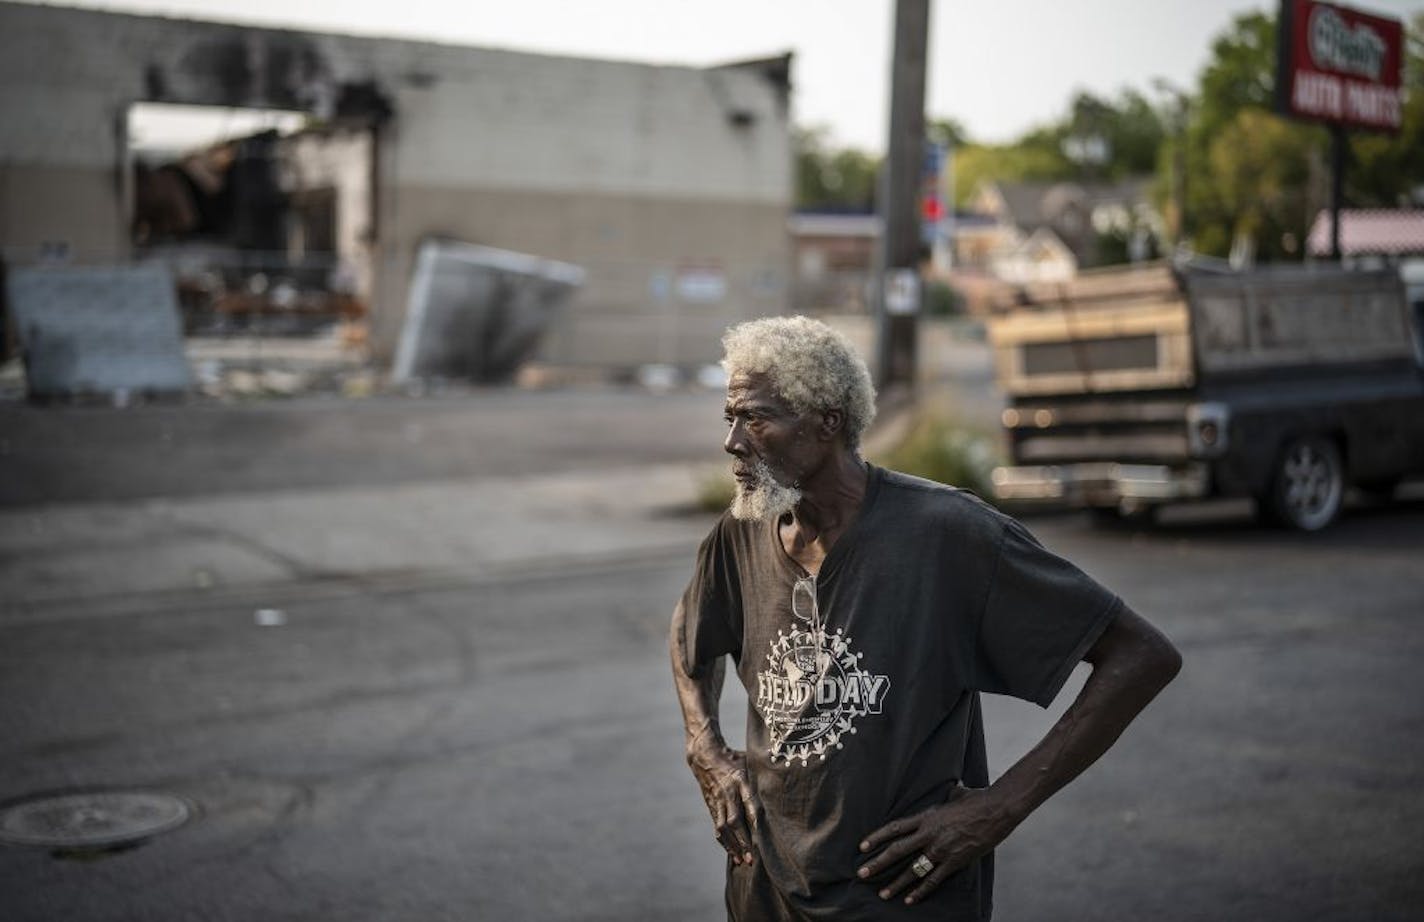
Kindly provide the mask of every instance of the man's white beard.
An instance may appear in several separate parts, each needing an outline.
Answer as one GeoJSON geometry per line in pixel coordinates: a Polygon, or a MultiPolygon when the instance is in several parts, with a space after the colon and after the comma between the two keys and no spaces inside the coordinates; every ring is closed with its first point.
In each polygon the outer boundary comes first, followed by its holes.
{"type": "Polygon", "coordinates": [[[756,481],[748,485],[739,480],[736,484],[736,491],[730,510],[734,518],[745,521],[768,521],[778,519],[793,509],[802,498],[802,492],[795,487],[782,485],[776,481],[765,462],[760,460],[751,468],[756,481]]]}

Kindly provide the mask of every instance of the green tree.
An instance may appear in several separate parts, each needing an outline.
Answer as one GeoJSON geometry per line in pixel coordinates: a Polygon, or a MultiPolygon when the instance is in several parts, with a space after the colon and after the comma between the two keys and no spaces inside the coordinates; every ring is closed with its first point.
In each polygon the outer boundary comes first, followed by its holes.
{"type": "Polygon", "coordinates": [[[1274,103],[1275,83],[1275,21],[1273,16],[1258,12],[1237,16],[1227,29],[1213,41],[1209,60],[1201,75],[1192,128],[1203,145],[1225,128],[1242,109],[1250,108],[1270,111],[1274,103]]]}
{"type": "Polygon", "coordinates": [[[969,136],[963,125],[959,120],[952,117],[929,118],[926,128],[927,139],[935,143],[955,148],[961,148],[969,144],[969,136]]]}
{"type": "Polygon", "coordinates": [[[1115,99],[1105,99],[1086,92],[1077,92],[1070,104],[1068,119],[1048,131],[1077,165],[1084,178],[1118,179],[1152,172],[1164,133],[1162,119],[1146,99],[1134,90],[1126,89],[1115,99]]]}
{"type": "Polygon", "coordinates": [[[1225,257],[1238,237],[1250,237],[1259,260],[1300,259],[1303,238],[1326,192],[1321,177],[1328,139],[1323,128],[1291,122],[1273,113],[1275,86],[1275,20],[1271,15],[1255,12],[1238,16],[1213,43],[1210,58],[1202,73],[1183,142],[1185,146],[1187,224],[1196,251],[1225,257]]]}
{"type": "Polygon", "coordinates": [[[1254,242],[1258,257],[1264,260],[1297,259],[1302,255],[1304,238],[1319,206],[1322,165],[1318,156],[1320,131],[1314,127],[1291,123],[1257,107],[1242,108],[1211,142],[1206,163],[1214,181],[1213,193],[1231,222],[1217,226],[1217,246],[1224,242],[1228,250],[1234,237],[1248,237],[1254,242]]]}
{"type": "Polygon", "coordinates": [[[874,207],[876,185],[880,159],[856,148],[835,148],[830,145],[827,128],[797,129],[794,136],[796,179],[796,207],[806,209],[837,209],[870,210],[874,207]]]}
{"type": "Polygon", "coordinates": [[[1347,176],[1347,197],[1351,205],[1385,207],[1420,204],[1420,187],[1424,185],[1424,13],[1419,13],[1409,22],[1406,37],[1405,71],[1403,79],[1405,90],[1401,131],[1397,137],[1381,134],[1360,133],[1351,139],[1352,161],[1347,176]]]}
{"type": "MultiPolygon", "coordinates": [[[[1304,236],[1318,211],[1328,205],[1329,133],[1324,127],[1275,115],[1275,19],[1268,14],[1252,13],[1237,17],[1213,43],[1210,60],[1202,73],[1183,142],[1186,157],[1188,225],[1197,251],[1225,256],[1237,235],[1250,236],[1262,260],[1302,258],[1304,236]]],[[[1355,206],[1397,206],[1424,182],[1424,16],[1416,15],[1408,27],[1403,128],[1398,137],[1352,131],[1346,173],[1346,201],[1355,206]]],[[[1158,159],[1164,175],[1171,165],[1172,148],[1158,159]]]]}
{"type": "Polygon", "coordinates": [[[1148,175],[1155,170],[1159,151],[1164,141],[1166,131],[1163,117],[1143,95],[1135,90],[1127,89],[1122,92],[1109,108],[1108,139],[1111,149],[1108,174],[1115,178],[1148,175]]]}
{"type": "Polygon", "coordinates": [[[970,144],[957,150],[955,186],[957,203],[964,205],[983,181],[1116,180],[1153,173],[1165,133],[1163,119],[1143,95],[1128,88],[1110,100],[1083,91],[1075,95],[1064,118],[1032,128],[1011,143],[998,145],[970,144]]]}
{"type": "Polygon", "coordinates": [[[1074,175],[1075,168],[1057,148],[1017,144],[989,145],[972,144],[956,151],[954,162],[954,180],[956,204],[962,207],[967,204],[981,183],[989,181],[1017,181],[1066,179],[1074,175]]]}

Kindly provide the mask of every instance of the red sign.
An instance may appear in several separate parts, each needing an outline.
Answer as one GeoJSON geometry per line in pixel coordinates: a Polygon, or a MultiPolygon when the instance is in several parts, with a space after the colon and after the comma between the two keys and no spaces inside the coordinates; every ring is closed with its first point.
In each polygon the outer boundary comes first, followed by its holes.
{"type": "Polygon", "coordinates": [[[1401,22],[1341,6],[1309,0],[1282,0],[1277,78],[1278,107],[1284,114],[1304,119],[1337,123],[1351,127],[1398,132],[1402,118],[1401,76],[1403,53],[1403,28],[1401,22]]]}

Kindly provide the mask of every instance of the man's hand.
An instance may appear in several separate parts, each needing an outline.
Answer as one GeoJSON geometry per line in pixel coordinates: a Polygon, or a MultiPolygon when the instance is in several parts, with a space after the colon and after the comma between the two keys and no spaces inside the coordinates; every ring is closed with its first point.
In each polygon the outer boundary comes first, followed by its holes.
{"type": "Polygon", "coordinates": [[[758,820],[746,767],[745,753],[727,747],[717,722],[718,705],[726,669],[726,656],[717,656],[703,667],[696,678],[690,674],[686,652],[685,612],[680,602],[675,610],[670,630],[670,650],[674,680],[686,730],[686,757],[712,817],[716,837],[737,865],[753,863],[752,829],[758,820]]]}
{"type": "Polygon", "coordinates": [[[753,857],[751,829],[756,825],[757,816],[746,768],[745,754],[703,736],[689,747],[687,761],[696,778],[714,824],[715,836],[737,865],[753,863],[753,857]]]}
{"type": "Polygon", "coordinates": [[[871,833],[860,845],[861,853],[869,853],[883,846],[883,850],[858,870],[860,879],[870,879],[898,867],[902,872],[879,892],[882,899],[892,899],[917,883],[904,899],[907,904],[919,903],[944,882],[952,874],[993,849],[1012,831],[1014,825],[997,804],[989,789],[970,789],[958,787],[947,803],[892,822],[871,833]],[[923,855],[934,867],[922,877],[914,872],[912,865],[923,855]]]}

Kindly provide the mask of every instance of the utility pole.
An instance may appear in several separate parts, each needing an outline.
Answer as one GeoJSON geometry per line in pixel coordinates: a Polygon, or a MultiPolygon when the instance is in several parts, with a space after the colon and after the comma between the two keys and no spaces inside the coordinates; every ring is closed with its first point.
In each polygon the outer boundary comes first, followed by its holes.
{"type": "Polygon", "coordinates": [[[922,302],[919,268],[921,245],[918,202],[925,137],[924,105],[930,0],[896,0],[892,62],[889,134],[878,209],[881,219],[881,238],[874,296],[877,318],[877,383],[882,392],[914,386],[918,317],[922,302]]]}
{"type": "Polygon", "coordinates": [[[1330,125],[1332,170],[1330,208],[1330,246],[1331,260],[1337,263],[1342,262],[1341,241],[1341,220],[1344,203],[1344,184],[1347,160],[1347,135],[1344,126],[1337,122],[1330,125]]]}

